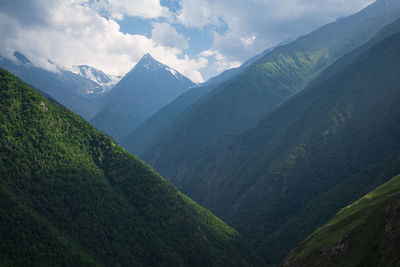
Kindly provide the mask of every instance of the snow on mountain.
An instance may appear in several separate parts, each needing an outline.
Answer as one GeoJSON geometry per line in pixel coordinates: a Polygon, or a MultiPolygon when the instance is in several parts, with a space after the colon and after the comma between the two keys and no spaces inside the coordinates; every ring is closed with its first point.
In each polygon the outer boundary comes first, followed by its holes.
{"type": "Polygon", "coordinates": [[[114,85],[118,83],[121,78],[120,76],[115,76],[106,74],[102,71],[90,66],[86,65],[75,65],[69,70],[83,77],[93,81],[97,83],[104,88],[101,92],[102,93],[103,93],[111,89],[114,85]]]}
{"type": "Polygon", "coordinates": [[[162,72],[166,71],[170,73],[177,79],[184,83],[190,87],[193,87],[197,85],[191,81],[186,77],[180,73],[176,70],[160,62],[155,59],[149,54],[145,54],[141,59],[131,71],[138,71],[139,69],[148,71],[153,73],[162,72]]]}

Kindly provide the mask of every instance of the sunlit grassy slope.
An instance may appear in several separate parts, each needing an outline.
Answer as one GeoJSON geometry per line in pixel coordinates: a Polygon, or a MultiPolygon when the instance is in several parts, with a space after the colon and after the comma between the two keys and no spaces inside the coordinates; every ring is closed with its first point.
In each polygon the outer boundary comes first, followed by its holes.
{"type": "Polygon", "coordinates": [[[398,266],[400,259],[400,176],[399,175],[370,193],[366,195],[354,203],[342,209],[326,224],[318,229],[312,234],[297,248],[291,253],[282,266],[398,266]]]}

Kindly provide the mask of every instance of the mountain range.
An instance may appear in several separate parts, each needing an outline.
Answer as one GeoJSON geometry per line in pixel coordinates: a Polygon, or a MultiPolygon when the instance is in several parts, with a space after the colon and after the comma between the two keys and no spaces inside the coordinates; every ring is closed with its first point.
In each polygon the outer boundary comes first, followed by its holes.
{"type": "Polygon", "coordinates": [[[399,173],[400,115],[398,107],[400,82],[399,48],[400,44],[400,21],[388,26],[367,44],[340,60],[325,71],[323,75],[300,93],[292,97],[277,107],[253,128],[236,136],[221,136],[194,156],[181,171],[182,178],[175,182],[182,191],[236,228],[271,264],[278,264],[287,253],[318,226],[325,222],[339,209],[399,173]],[[397,33],[391,35],[396,28],[397,33]]]}
{"type": "Polygon", "coordinates": [[[141,157],[155,144],[166,137],[170,129],[174,129],[174,122],[179,121],[178,117],[182,117],[187,112],[186,110],[201,99],[207,95],[216,88],[225,82],[240,74],[259,59],[276,48],[283,45],[290,43],[290,39],[274,47],[267,49],[260,54],[253,57],[243,63],[240,67],[229,69],[201,84],[197,87],[195,87],[180,95],[170,103],[165,106],[148,119],[142,123],[131,133],[121,141],[122,146],[132,153],[140,157],[141,157]]]}
{"type": "MultiPolygon", "coordinates": [[[[386,181],[379,172],[385,172],[385,178],[396,175],[396,146],[399,142],[393,135],[397,123],[389,118],[396,118],[395,109],[384,97],[396,99],[396,61],[388,54],[372,59],[362,66],[375,66],[380,62],[380,67],[371,69],[369,73],[352,77],[352,66],[364,58],[370,49],[399,30],[398,22],[382,28],[400,16],[400,3],[396,1],[377,1],[363,11],[324,27],[285,46],[276,49],[254,63],[240,75],[218,85],[205,95],[175,114],[169,125],[163,120],[153,118],[141,126],[133,134],[144,142],[147,149],[138,149],[141,156],[194,200],[208,208],[239,230],[270,264],[278,264],[295,245],[312,232],[315,227],[324,223],[340,208],[386,181]],[[298,48],[310,53],[327,45],[332,62],[326,62],[326,57],[319,57],[318,69],[309,73],[314,77],[304,80],[305,88],[292,90],[296,94],[268,108],[268,100],[262,104],[269,109],[255,127],[236,136],[230,130],[218,131],[226,125],[232,127],[241,115],[249,113],[257,104],[253,100],[240,107],[240,103],[247,97],[233,90],[240,90],[244,94],[259,87],[250,82],[261,79],[261,75],[256,76],[256,67],[285,66],[280,53],[299,55],[298,48]],[[149,144],[145,137],[163,121],[165,132],[149,144]],[[392,85],[384,95],[378,95],[383,86],[370,80],[379,78],[392,85]],[[377,88],[376,95],[359,96],[366,85],[377,88]],[[386,110],[380,119],[370,120],[375,110],[386,110]],[[360,91],[350,93],[342,86],[346,78],[347,86],[358,87],[360,91]],[[328,137],[333,132],[334,139],[328,141],[324,136],[319,137],[317,128],[328,137]],[[357,110],[356,106],[363,105],[372,114],[357,110]],[[340,34],[345,42],[338,43],[332,39],[340,34]],[[335,133],[339,126],[350,128],[345,132],[335,133]],[[373,169],[378,173],[365,178],[365,173],[373,169]],[[377,146],[365,147],[376,138],[377,146]],[[375,137],[388,135],[385,142],[375,137]],[[346,116],[357,117],[351,124],[346,116]],[[393,65],[393,69],[383,64],[390,61],[393,65]],[[342,77],[335,77],[346,71],[350,73],[342,77]],[[239,88],[232,85],[240,82],[243,86],[239,88]],[[372,123],[381,120],[381,126],[372,123]],[[243,114],[228,111],[234,109],[243,114]],[[264,62],[273,55],[277,57],[264,62]],[[220,95],[225,89],[226,95],[220,95]]],[[[296,70],[304,72],[304,65],[277,72],[279,79],[274,80],[269,76],[267,82],[287,82],[286,75],[296,70]]],[[[396,54],[396,40],[386,42],[388,53],[396,54]]],[[[140,142],[126,139],[121,143],[131,151],[135,152],[133,145],[140,142]]],[[[157,118],[165,116],[168,109],[162,109],[157,118]]],[[[269,86],[261,86],[266,91],[269,86]]]]}
{"type": "Polygon", "coordinates": [[[101,93],[103,90],[103,86],[87,78],[60,67],[49,61],[49,64],[53,65],[53,70],[50,71],[38,66],[34,65],[26,56],[16,50],[11,58],[0,57],[0,67],[6,69],[24,81],[39,89],[78,114],[86,119],[90,119],[98,112],[102,105],[103,97],[101,93]]]}
{"type": "Polygon", "coordinates": [[[400,2],[396,0],[377,0],[360,12],[338,20],[297,39],[280,44],[250,59],[240,67],[226,71],[202,84],[195,84],[173,69],[146,55],[121,80],[87,65],[79,65],[68,70],[53,63],[55,71],[48,71],[33,65],[29,58],[16,51],[12,57],[0,59],[0,63],[35,87],[31,87],[0,68],[0,207],[0,265],[103,266],[394,266],[400,265],[400,106],[400,2]],[[84,115],[86,121],[56,102],[84,115]],[[156,169],[150,167],[129,152],[137,155],[156,169]]]}
{"type": "Polygon", "coordinates": [[[68,69],[56,65],[49,60],[55,69],[51,71],[35,65],[22,53],[15,51],[11,60],[6,57],[0,57],[0,66],[8,70],[44,93],[49,95],[63,105],[80,115],[116,140],[120,140],[133,130],[142,122],[178,96],[196,85],[177,71],[155,60],[151,55],[147,54],[136,64],[134,68],[123,77],[108,75],[102,71],[87,65],[78,65],[68,69]]]}
{"type": "MultiPolygon", "coordinates": [[[[240,74],[222,83],[206,95],[179,113],[168,127],[168,131],[153,143],[148,145],[149,149],[141,154],[141,158],[153,166],[156,170],[179,186],[179,180],[185,176],[184,171],[187,161],[218,136],[226,134],[236,134],[252,127],[267,114],[288,97],[300,91],[319,75],[326,68],[343,56],[366,42],[385,26],[398,18],[400,13],[400,2],[391,0],[382,0],[374,3],[360,12],[327,25],[286,45],[277,48],[259,59],[248,67],[240,74]]],[[[125,139],[123,144],[129,144],[129,140],[125,139]]],[[[136,152],[132,147],[126,146],[131,151],[136,152]]]]}

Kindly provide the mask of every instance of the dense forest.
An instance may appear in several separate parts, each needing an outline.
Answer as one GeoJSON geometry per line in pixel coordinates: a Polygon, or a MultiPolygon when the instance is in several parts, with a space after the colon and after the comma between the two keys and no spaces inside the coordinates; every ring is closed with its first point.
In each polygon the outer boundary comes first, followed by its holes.
{"type": "Polygon", "coordinates": [[[260,265],[260,261],[255,256],[236,231],[176,190],[174,186],[136,158],[124,150],[81,118],[51,100],[47,99],[6,71],[0,69],[0,202],[2,214],[0,221],[0,266],[28,266],[34,263],[41,266],[208,266],[260,265]]]}

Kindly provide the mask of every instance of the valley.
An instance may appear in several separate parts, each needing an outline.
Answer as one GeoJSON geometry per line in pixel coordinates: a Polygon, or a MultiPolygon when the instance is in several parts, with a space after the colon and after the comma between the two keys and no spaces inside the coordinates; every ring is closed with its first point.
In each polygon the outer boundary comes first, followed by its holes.
{"type": "MultiPolygon", "coordinates": [[[[0,2],[0,22],[19,20],[11,29],[24,29],[10,36],[5,29],[0,48],[0,266],[380,266],[400,266],[400,179],[400,2],[396,0],[372,0],[347,13],[322,13],[333,18],[310,31],[290,31],[298,26],[312,24],[323,17],[313,13],[313,20],[288,15],[285,0],[280,7],[280,19],[298,21],[284,26],[271,20],[271,26],[258,17],[262,30],[254,26],[236,39],[232,36],[238,28],[228,17],[239,4],[204,3],[191,11],[210,15],[207,19],[187,15],[188,1],[181,0],[175,5],[157,0],[152,4],[161,7],[156,15],[139,3],[131,2],[133,9],[108,1],[60,2],[60,11],[35,0],[26,7],[33,17],[24,17],[15,1],[0,2]],[[49,35],[61,30],[60,40],[42,41],[42,46],[36,47],[39,39],[30,37],[29,45],[18,43],[23,33],[40,28],[49,35]],[[81,18],[66,27],[69,7],[81,18]],[[277,39],[267,47],[260,44],[273,36],[277,39]],[[54,26],[50,32],[43,27],[46,23],[54,26]],[[223,13],[214,13],[220,7],[225,7],[223,13]],[[85,41],[89,35],[94,41],[85,41]]],[[[249,7],[273,7],[266,1],[246,2],[249,7]]],[[[245,21],[238,15],[235,19],[250,27],[253,20],[245,21]]],[[[302,2],[302,8],[308,12],[316,11],[302,2]]],[[[321,12],[336,10],[328,4],[321,12]]],[[[243,5],[240,14],[247,14],[243,5]]]]}

